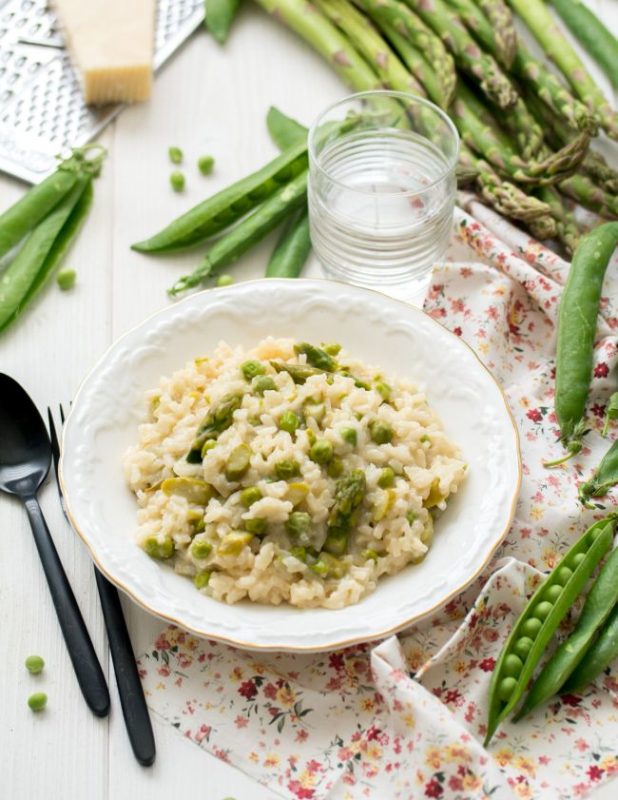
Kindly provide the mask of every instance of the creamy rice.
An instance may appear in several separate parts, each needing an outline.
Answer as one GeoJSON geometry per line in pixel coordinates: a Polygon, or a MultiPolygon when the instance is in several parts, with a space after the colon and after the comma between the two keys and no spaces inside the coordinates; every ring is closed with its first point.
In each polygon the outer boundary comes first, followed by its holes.
{"type": "Polygon", "coordinates": [[[193,579],[200,591],[230,604],[245,598],[261,603],[338,608],[354,603],[375,588],[378,578],[423,560],[432,541],[434,519],[462,482],[466,467],[456,446],[447,437],[423,394],[405,379],[388,375],[330,347],[331,355],[287,339],[266,338],[250,351],[220,343],[212,356],[191,362],[146,394],[147,420],[139,426],[138,442],[124,458],[125,477],[139,504],[137,542],[151,555],[193,579]],[[288,371],[300,368],[314,373],[297,383],[288,371]]]}

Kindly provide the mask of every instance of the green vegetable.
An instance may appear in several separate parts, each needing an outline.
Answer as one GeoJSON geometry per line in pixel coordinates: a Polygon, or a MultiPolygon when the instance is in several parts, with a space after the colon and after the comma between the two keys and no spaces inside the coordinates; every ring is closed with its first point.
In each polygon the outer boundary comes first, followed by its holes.
{"type": "Polygon", "coordinates": [[[237,394],[229,394],[224,396],[218,404],[211,407],[198,429],[196,438],[193,443],[186,459],[189,463],[201,463],[203,457],[202,451],[206,441],[210,439],[216,439],[221,433],[232,425],[234,412],[239,409],[242,403],[242,396],[237,394]]]}
{"type": "Polygon", "coordinates": [[[294,546],[290,548],[290,554],[295,558],[304,563],[308,562],[307,561],[307,548],[303,546],[294,546]]]}
{"type": "Polygon", "coordinates": [[[306,142],[308,131],[306,127],[284,114],[274,106],[271,106],[267,114],[266,122],[269,133],[273,141],[280,150],[284,150],[299,143],[306,142]]]}
{"type": "Polygon", "coordinates": [[[601,225],[582,237],[574,255],[559,306],[556,366],[555,408],[560,428],[560,440],[567,449],[567,455],[557,461],[546,463],[546,466],[554,466],[565,461],[580,451],[585,428],[584,413],[592,374],[593,350],[602,286],[609,260],[618,242],[618,221],[601,225]]]}
{"type": "Polygon", "coordinates": [[[247,531],[253,534],[258,536],[263,535],[266,531],[268,523],[266,519],[262,518],[254,517],[255,518],[244,519],[244,526],[247,531]]]}
{"type": "Polygon", "coordinates": [[[602,436],[606,437],[609,428],[610,420],[618,420],[618,392],[614,392],[611,396],[607,405],[604,418],[604,424],[602,432],[602,436]]]}
{"type": "Polygon", "coordinates": [[[228,457],[225,467],[225,476],[228,481],[238,481],[245,475],[249,468],[250,464],[250,460],[252,453],[248,445],[243,443],[233,448],[228,457]]]}
{"type": "Polygon", "coordinates": [[[307,379],[312,376],[324,374],[324,370],[305,364],[289,364],[284,362],[272,361],[270,363],[277,372],[287,372],[297,384],[304,384],[307,379]]]}
{"type": "Polygon", "coordinates": [[[170,174],[170,184],[172,188],[175,192],[180,192],[184,190],[185,186],[185,178],[183,174],[179,171],[175,171],[170,174]]]}
{"type": "Polygon", "coordinates": [[[224,44],[228,37],[231,26],[236,16],[240,4],[240,0],[205,0],[205,25],[219,44],[224,44]]]}
{"type": "Polygon", "coordinates": [[[334,457],[330,463],[328,464],[327,471],[328,476],[334,479],[339,478],[343,474],[344,470],[344,464],[342,460],[338,457],[334,457]]]}
{"type": "Polygon", "coordinates": [[[31,695],[28,699],[28,705],[31,710],[35,712],[40,712],[46,707],[48,698],[45,692],[38,692],[31,695]]]}
{"type": "Polygon", "coordinates": [[[367,561],[370,560],[377,561],[378,557],[379,557],[378,553],[374,550],[369,548],[361,551],[361,558],[367,561]]]}
{"type": "MultiPolygon", "coordinates": [[[[596,566],[611,546],[616,522],[614,518],[610,516],[593,524],[570,549],[534,593],[516,621],[504,645],[493,671],[489,694],[489,709],[485,747],[489,743],[498,726],[515,707],[522,695],[537,665],[559,625],[582,590],[596,566]],[[507,697],[504,682],[507,678],[505,671],[505,661],[510,654],[515,654],[523,660],[523,667],[507,697]],[[547,601],[552,603],[551,609],[542,621],[534,615],[539,603],[547,601]],[[554,585],[562,588],[557,599],[550,601],[548,592],[554,585]],[[584,557],[580,562],[577,558],[580,554],[584,557]]],[[[509,687],[513,677],[509,676],[509,687]]]]}
{"type": "Polygon", "coordinates": [[[374,388],[381,396],[386,403],[390,398],[392,390],[390,386],[382,381],[378,381],[374,386],[374,388]]]}
{"type": "Polygon", "coordinates": [[[187,519],[192,529],[192,535],[205,531],[205,521],[203,512],[196,509],[189,509],[187,513],[187,519]]]}
{"type": "Polygon", "coordinates": [[[299,276],[309,255],[311,248],[308,213],[306,208],[301,208],[296,214],[292,215],[284,228],[268,262],[265,275],[268,278],[295,278],[299,276]]]}
{"type": "Polygon", "coordinates": [[[345,565],[336,557],[327,552],[321,552],[314,564],[310,564],[310,568],[314,573],[323,578],[333,578],[340,579],[345,573],[345,565]]]}
{"type": "Polygon", "coordinates": [[[282,415],[279,421],[279,429],[287,432],[293,435],[299,427],[300,421],[297,415],[292,411],[285,411],[282,415]]]}
{"type": "Polygon", "coordinates": [[[323,551],[336,556],[341,556],[346,553],[348,545],[348,529],[330,527],[323,545],[323,551]]]}
{"type": "Polygon", "coordinates": [[[353,523],[354,513],[364,499],[366,491],[366,479],[363,470],[356,469],[338,479],[335,490],[335,501],[329,513],[327,540],[329,544],[327,550],[331,550],[338,555],[343,553],[347,546],[347,540],[348,532],[353,523]]]}
{"type": "Polygon", "coordinates": [[[308,173],[304,171],[269,197],[252,213],[214,243],[201,263],[191,274],[181,277],[168,292],[173,296],[197,286],[215,271],[235,262],[240,256],[256,243],[260,241],[288,215],[306,201],[306,196],[308,173]]]}
{"type": "Polygon", "coordinates": [[[256,376],[265,374],[266,368],[264,364],[257,360],[247,360],[240,365],[240,369],[245,379],[249,382],[256,376]]]}
{"type": "Polygon", "coordinates": [[[214,157],[210,155],[204,155],[199,158],[197,162],[199,171],[203,175],[209,175],[212,171],[214,167],[215,161],[214,157]]]}
{"type": "Polygon", "coordinates": [[[310,449],[309,453],[310,459],[319,464],[328,464],[333,459],[334,451],[332,443],[326,439],[321,438],[316,440],[310,449]]]}
{"type": "Polygon", "coordinates": [[[309,537],[306,536],[310,529],[311,525],[311,516],[306,512],[294,511],[289,516],[285,524],[286,531],[294,540],[299,542],[304,545],[310,544],[309,537]]]}
{"type": "Polygon", "coordinates": [[[222,556],[237,555],[241,553],[245,546],[249,544],[253,538],[253,534],[249,532],[232,532],[225,535],[217,549],[217,554],[222,556]]]}
{"type": "Polygon", "coordinates": [[[337,365],[334,359],[322,349],[308,343],[305,342],[294,345],[294,350],[298,355],[302,354],[306,356],[307,363],[316,368],[323,371],[330,372],[334,371],[337,365]]]}
{"type": "Polygon", "coordinates": [[[248,508],[256,502],[262,498],[262,493],[260,489],[256,486],[244,488],[240,494],[240,502],[244,507],[248,508]]]}
{"type": "Polygon", "coordinates": [[[141,252],[160,253],[170,252],[195,246],[234,223],[306,170],[307,166],[307,142],[301,142],[283,153],[256,172],[244,178],[202,202],[175,220],[160,232],[149,239],[132,245],[133,249],[141,252]]]}
{"type": "Polygon", "coordinates": [[[161,560],[165,560],[171,558],[174,553],[174,543],[171,537],[165,536],[161,539],[155,536],[150,536],[143,543],[143,548],[150,557],[161,560]]]}
{"type": "Polygon", "coordinates": [[[43,658],[37,655],[31,655],[25,659],[25,666],[28,671],[32,674],[37,674],[41,673],[44,667],[45,663],[43,658]]]}
{"type": "Polygon", "coordinates": [[[567,680],[562,688],[562,692],[580,692],[590,683],[596,679],[618,656],[618,605],[617,603],[600,631],[596,640],[586,652],[584,657],[567,680]]]}
{"type": "Polygon", "coordinates": [[[357,445],[358,438],[356,429],[352,427],[344,427],[339,430],[339,433],[343,441],[353,447],[357,445]]]}
{"type": "Polygon", "coordinates": [[[517,35],[513,15],[504,0],[477,0],[478,4],[488,20],[496,42],[496,49],[499,54],[501,63],[508,69],[512,66],[517,46],[517,35]]]}
{"type": "Polygon", "coordinates": [[[168,153],[169,159],[173,164],[177,165],[182,163],[183,159],[183,153],[180,148],[175,146],[168,147],[168,153]]]}
{"type": "Polygon", "coordinates": [[[174,494],[184,497],[190,503],[201,506],[206,506],[214,494],[212,487],[207,483],[198,479],[182,477],[167,478],[162,482],[160,487],[165,494],[170,495],[174,494]]]}
{"type": "Polygon", "coordinates": [[[306,482],[293,482],[288,485],[286,493],[285,499],[293,504],[293,506],[297,506],[306,498],[310,491],[309,486],[306,482]]]}
{"type": "Polygon", "coordinates": [[[593,507],[590,501],[590,497],[601,497],[608,493],[610,488],[618,483],[618,440],[615,440],[603,457],[598,467],[591,478],[579,487],[579,498],[583,505],[589,507],[593,507]]]}
{"type": "Polygon", "coordinates": [[[190,549],[192,557],[199,559],[204,559],[208,557],[212,551],[212,546],[209,542],[204,539],[194,539],[190,549]]]}
{"type": "Polygon", "coordinates": [[[257,375],[252,381],[252,388],[257,394],[262,395],[267,391],[277,389],[276,383],[272,377],[267,375],[257,375]]]}
{"type": "Polygon", "coordinates": [[[535,681],[515,719],[519,719],[526,715],[535,707],[546,701],[560,690],[568,678],[584,657],[596,634],[618,602],[618,548],[612,551],[595,580],[587,596],[579,618],[571,635],[564,641],[552,655],[535,681]]]}
{"type": "Polygon", "coordinates": [[[211,571],[207,570],[203,570],[198,572],[193,579],[194,584],[199,591],[204,588],[208,585],[211,575],[211,571]]]}
{"type": "Polygon", "coordinates": [[[75,284],[77,275],[74,269],[66,269],[59,272],[56,279],[59,287],[61,290],[65,291],[69,290],[73,288],[75,284]]]}
{"type": "Polygon", "coordinates": [[[279,480],[286,480],[300,475],[300,466],[296,460],[290,459],[283,459],[275,464],[275,474],[279,480]]]}
{"type": "Polygon", "coordinates": [[[552,4],[564,22],[575,37],[589,54],[593,57],[602,68],[608,77],[614,89],[618,91],[618,40],[603,24],[595,14],[580,0],[552,0],[552,4]]]}
{"type": "Polygon", "coordinates": [[[393,437],[393,430],[389,424],[380,420],[375,420],[370,423],[369,428],[371,439],[378,444],[383,444],[390,443],[393,437]]]}
{"type": "Polygon", "coordinates": [[[0,294],[0,331],[6,328],[18,317],[46,280],[68,249],[78,228],[86,215],[91,201],[91,195],[88,189],[91,179],[88,175],[80,175],[74,186],[68,193],[33,230],[13,260],[2,274],[2,290],[0,294]]]}
{"type": "Polygon", "coordinates": [[[233,276],[227,274],[223,274],[218,276],[216,283],[217,287],[223,287],[231,285],[235,282],[233,276]]]}
{"type": "Polygon", "coordinates": [[[418,514],[414,511],[411,510],[407,512],[406,517],[407,521],[411,526],[418,518],[418,514]]]}
{"type": "Polygon", "coordinates": [[[385,467],[381,472],[377,482],[378,486],[383,489],[390,488],[395,485],[395,474],[391,467],[385,467]]]}

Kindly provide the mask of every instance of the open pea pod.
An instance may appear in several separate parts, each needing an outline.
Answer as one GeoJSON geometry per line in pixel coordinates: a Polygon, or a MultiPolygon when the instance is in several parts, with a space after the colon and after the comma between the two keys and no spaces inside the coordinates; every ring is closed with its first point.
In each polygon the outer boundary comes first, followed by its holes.
{"type": "Polygon", "coordinates": [[[611,545],[618,515],[612,515],[593,524],[570,549],[535,592],[517,620],[502,650],[493,672],[489,693],[490,699],[485,747],[489,743],[498,726],[514,708],[522,696],[533,673],[555,631],[584,587],[588,579],[611,545]]]}

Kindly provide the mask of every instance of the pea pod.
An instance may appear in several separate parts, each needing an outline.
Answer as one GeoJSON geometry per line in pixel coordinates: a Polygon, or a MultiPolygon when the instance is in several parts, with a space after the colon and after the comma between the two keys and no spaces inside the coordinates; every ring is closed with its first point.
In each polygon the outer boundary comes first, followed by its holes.
{"type": "Polygon", "coordinates": [[[572,633],[557,649],[546,664],[533,685],[515,719],[519,719],[560,691],[568,678],[585,656],[586,652],[592,643],[597,632],[612,611],[618,601],[618,547],[612,552],[600,571],[587,596],[579,618],[572,633]]]}
{"type": "Polygon", "coordinates": [[[284,150],[301,142],[306,142],[308,131],[306,127],[302,125],[292,118],[284,114],[274,106],[271,106],[267,114],[267,128],[273,141],[280,150],[284,150]]]}
{"type": "Polygon", "coordinates": [[[579,487],[579,498],[585,507],[592,507],[589,501],[590,497],[602,497],[608,492],[610,488],[618,483],[618,440],[615,440],[603,457],[598,467],[591,478],[579,487]]]}
{"type": "Polygon", "coordinates": [[[215,271],[232,263],[243,253],[273,230],[285,217],[305,202],[308,174],[306,170],[267,199],[250,215],[214,244],[200,265],[189,275],[181,277],[168,292],[174,295],[198,285],[215,271]]]}
{"type": "Polygon", "coordinates": [[[579,692],[598,677],[608,665],[618,657],[618,603],[601,629],[597,639],[587,652],[584,657],[563,686],[563,691],[572,692],[579,692]]]}
{"type": "Polygon", "coordinates": [[[23,310],[26,302],[32,297],[43,281],[43,276],[47,276],[66,251],[76,227],[69,222],[71,216],[90,181],[90,176],[81,175],[73,189],[66,196],[34,229],[18,253],[3,274],[0,296],[0,332],[16,319],[23,310]]]}
{"type": "Polygon", "coordinates": [[[604,421],[604,425],[602,431],[602,436],[605,437],[609,429],[610,421],[618,419],[618,392],[616,392],[611,395],[605,412],[604,421]]]}
{"type": "Polygon", "coordinates": [[[290,218],[289,222],[285,227],[274,249],[267,266],[265,275],[269,278],[294,278],[299,276],[311,250],[311,244],[308,214],[306,208],[302,208],[297,214],[290,218]]]}
{"type": "Polygon", "coordinates": [[[564,462],[581,450],[585,425],[584,414],[592,373],[594,337],[604,276],[610,259],[618,242],[618,221],[600,225],[581,238],[573,257],[567,281],[562,294],[559,310],[556,366],[555,409],[560,427],[560,440],[567,450],[567,455],[544,466],[551,467],[564,462]]]}
{"type": "Polygon", "coordinates": [[[307,169],[307,142],[298,142],[262,168],[210,197],[170,223],[167,227],[147,240],[132,245],[132,249],[147,253],[164,253],[188,248],[196,245],[234,223],[287,184],[307,169]]]}
{"type": "Polygon", "coordinates": [[[493,671],[489,694],[489,707],[485,747],[489,743],[498,726],[514,708],[523,694],[534,671],[556,629],[585,585],[591,573],[610,547],[616,523],[614,515],[593,524],[569,550],[531,597],[513,627],[504,645],[493,671]],[[546,603],[541,610],[538,617],[538,606],[546,603]]]}
{"type": "Polygon", "coordinates": [[[219,44],[224,44],[228,37],[229,31],[236,15],[239,7],[240,0],[205,0],[205,25],[219,44]]]}

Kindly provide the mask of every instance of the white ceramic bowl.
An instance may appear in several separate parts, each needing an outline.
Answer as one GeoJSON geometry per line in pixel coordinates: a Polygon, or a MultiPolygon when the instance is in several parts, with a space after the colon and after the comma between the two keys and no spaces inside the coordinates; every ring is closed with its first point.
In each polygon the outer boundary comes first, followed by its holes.
{"type": "Polygon", "coordinates": [[[518,434],[500,387],[469,347],[422,311],[373,291],[321,280],[260,280],[195,294],[155,314],[119,339],[100,360],[79,390],[63,432],[61,479],[70,518],[102,572],[146,610],[200,635],[253,649],[299,651],[326,650],[383,637],[422,618],[465,588],[482,571],[511,524],[521,476],[518,434]],[[356,605],[337,610],[266,606],[245,602],[229,606],[198,593],[191,581],[148,557],[135,543],[136,501],[123,480],[122,455],[136,439],[144,392],[192,358],[208,354],[220,340],[250,346],[269,334],[313,341],[338,341],[356,357],[418,382],[439,414],[449,437],[459,444],[470,467],[466,480],[437,525],[434,542],[426,560],[394,576],[381,579],[376,590],[356,605]]]}

